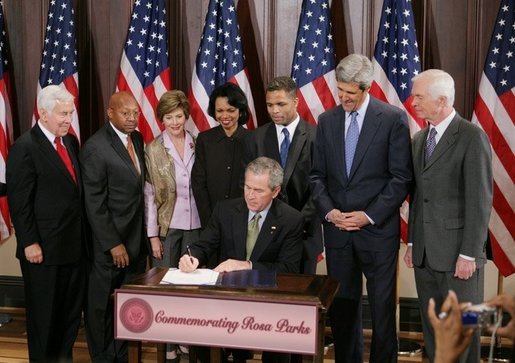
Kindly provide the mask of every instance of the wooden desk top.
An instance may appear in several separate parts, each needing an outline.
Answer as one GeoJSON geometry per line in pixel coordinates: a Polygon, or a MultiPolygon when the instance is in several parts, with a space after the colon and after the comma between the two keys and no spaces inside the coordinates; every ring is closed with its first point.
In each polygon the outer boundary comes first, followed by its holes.
{"type": "Polygon", "coordinates": [[[168,270],[167,268],[153,268],[138,277],[130,283],[122,286],[120,290],[142,290],[141,292],[153,294],[166,294],[181,296],[193,296],[226,299],[257,301],[275,301],[279,302],[314,305],[318,305],[323,310],[327,310],[335,295],[338,285],[336,281],[325,275],[311,275],[291,274],[281,273],[277,275],[277,287],[273,288],[240,288],[228,287],[217,285],[213,286],[199,285],[201,286],[185,285],[161,285],[160,282],[168,270]]]}

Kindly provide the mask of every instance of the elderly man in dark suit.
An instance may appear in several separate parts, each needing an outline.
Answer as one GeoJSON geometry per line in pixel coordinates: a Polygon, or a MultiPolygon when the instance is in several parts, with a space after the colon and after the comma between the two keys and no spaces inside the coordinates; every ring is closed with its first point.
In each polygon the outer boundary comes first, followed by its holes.
{"type": "MultiPolygon", "coordinates": [[[[455,90],[453,78],[444,71],[433,69],[421,73],[413,78],[413,106],[418,116],[428,121],[429,125],[414,136],[412,146],[415,186],[410,205],[409,222],[409,241],[412,246],[408,247],[404,259],[409,268],[415,266],[415,277],[423,325],[425,348],[430,360],[434,359],[434,335],[427,316],[429,298],[434,298],[438,312],[449,290],[454,290],[460,302],[478,303],[483,302],[485,250],[492,200],[492,156],[488,138],[482,130],[461,117],[453,108],[455,90]]],[[[460,357],[460,362],[478,362],[480,357],[480,336],[477,332],[468,351],[460,357]]]]}
{"type": "Polygon", "coordinates": [[[273,122],[263,125],[249,135],[246,149],[246,161],[248,162],[260,156],[265,156],[280,162],[284,170],[284,180],[279,198],[302,213],[305,220],[303,246],[303,255],[300,267],[300,272],[312,274],[316,273],[317,258],[323,251],[321,223],[312,200],[309,185],[309,173],[312,167],[314,142],[316,135],[316,128],[300,118],[297,112],[298,99],[296,83],[289,77],[277,77],[268,84],[266,90],[266,102],[269,115],[273,122]]]}
{"type": "Polygon", "coordinates": [[[340,105],[320,115],[315,146],[314,164],[311,174],[311,183],[313,198],[321,217],[325,219],[324,230],[328,274],[340,282],[340,288],[330,310],[330,318],[335,344],[335,361],[340,362],[363,362],[363,341],[361,317],[362,273],[366,276],[368,298],[370,305],[373,329],[370,362],[397,362],[397,347],[395,317],[396,274],[400,233],[400,220],[399,207],[407,195],[412,176],[410,153],[410,138],[406,115],[399,109],[371,97],[368,92],[372,81],[373,71],[371,62],[364,55],[352,54],[340,61],[336,69],[336,76],[340,105]]]}
{"type": "Polygon", "coordinates": [[[17,247],[16,255],[19,260],[24,281],[29,357],[31,361],[71,362],[73,345],[77,336],[81,316],[85,286],[83,227],[84,220],[82,200],[81,176],[78,161],[79,144],[76,138],[68,133],[75,108],[73,95],[58,86],[46,86],[38,95],[37,106],[40,117],[32,129],[18,138],[8,154],[6,175],[11,217],[16,231],[17,247]]]}
{"type": "Polygon", "coordinates": [[[80,162],[82,167],[86,209],[92,232],[92,265],[90,273],[86,314],[86,329],[90,354],[93,361],[106,362],[127,361],[127,343],[120,341],[114,341],[113,306],[111,295],[114,290],[136,275],[144,271],[149,250],[144,227],[144,183],[145,167],[142,136],[136,129],[138,124],[139,108],[134,98],[126,92],[118,92],[111,97],[107,114],[110,120],[86,142],[80,154],[80,162]]]}

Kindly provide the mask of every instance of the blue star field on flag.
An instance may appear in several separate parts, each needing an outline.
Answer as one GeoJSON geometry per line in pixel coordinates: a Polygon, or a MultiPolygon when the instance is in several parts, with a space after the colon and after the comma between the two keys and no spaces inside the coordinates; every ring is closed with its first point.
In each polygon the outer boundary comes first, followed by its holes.
{"type": "Polygon", "coordinates": [[[501,4],[500,10],[496,21],[485,65],[484,71],[496,91],[499,96],[503,94],[515,86],[515,8],[514,1],[508,1],[504,0],[501,4]]]}
{"type": "Polygon", "coordinates": [[[196,61],[196,71],[199,79],[208,95],[218,86],[224,84],[231,78],[240,72],[245,68],[244,56],[236,14],[236,10],[233,0],[225,0],[223,1],[210,1],[208,11],[206,18],[196,61]]]}
{"type": "Polygon", "coordinates": [[[77,65],[76,61],[77,57],[75,30],[75,25],[73,16],[74,12],[71,1],[67,0],[51,0],[50,5],[43,51],[39,81],[41,88],[52,84],[59,85],[67,78],[77,72],[77,65]]]}
{"type": "Polygon", "coordinates": [[[154,82],[155,77],[168,68],[168,59],[166,25],[165,17],[166,12],[164,0],[136,0],[131,21],[129,27],[127,40],[125,46],[125,53],[135,73],[144,89],[154,82]]]}
{"type": "Polygon", "coordinates": [[[421,68],[420,62],[414,22],[410,0],[384,0],[383,9],[379,29],[378,37],[375,48],[374,57],[383,69],[390,82],[397,92],[401,102],[404,103],[410,95],[411,89],[411,78],[420,72],[421,68]]]}
{"type": "Polygon", "coordinates": [[[297,35],[291,76],[296,82],[299,88],[307,84],[331,71],[335,69],[335,64],[334,41],[331,33],[330,12],[329,4],[327,0],[309,0],[303,2],[297,35]]]}

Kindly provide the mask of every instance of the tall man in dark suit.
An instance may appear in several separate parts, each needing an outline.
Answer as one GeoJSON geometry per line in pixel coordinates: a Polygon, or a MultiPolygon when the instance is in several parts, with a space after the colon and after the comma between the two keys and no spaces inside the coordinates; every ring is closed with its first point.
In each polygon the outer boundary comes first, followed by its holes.
{"type": "Polygon", "coordinates": [[[144,228],[144,197],[143,192],[145,168],[142,136],[136,129],[138,124],[139,108],[134,98],[126,92],[118,92],[111,97],[107,114],[110,120],[86,142],[80,154],[87,212],[92,231],[92,264],[90,273],[86,314],[86,329],[90,354],[93,361],[104,362],[127,361],[127,343],[122,341],[114,341],[113,306],[111,295],[114,290],[136,275],[144,271],[149,248],[144,228]]]}
{"type": "MultiPolygon", "coordinates": [[[[413,78],[413,106],[418,116],[428,121],[429,125],[414,136],[412,147],[415,187],[410,203],[409,224],[409,242],[413,245],[408,247],[404,259],[409,268],[415,266],[415,277],[423,325],[425,348],[430,360],[434,360],[434,334],[427,316],[429,298],[434,298],[438,312],[449,290],[454,290],[461,302],[479,303],[483,301],[485,252],[485,246],[492,203],[492,185],[491,148],[486,134],[479,128],[461,117],[453,108],[455,90],[453,78],[444,71],[433,69],[421,73],[413,78]]],[[[480,357],[480,340],[477,332],[469,349],[461,358],[459,362],[478,362],[480,357]]]]}
{"type": "Polygon", "coordinates": [[[264,124],[249,135],[245,161],[250,161],[260,156],[265,156],[280,162],[284,170],[284,179],[279,198],[302,213],[305,221],[303,245],[303,255],[300,267],[300,272],[312,274],[316,273],[317,258],[323,250],[321,223],[312,200],[309,185],[309,173],[312,166],[314,142],[316,135],[316,128],[300,118],[297,112],[298,99],[296,83],[289,77],[277,77],[267,85],[266,94],[266,101],[268,113],[273,123],[264,124]]]}
{"type": "Polygon", "coordinates": [[[361,315],[362,273],[366,276],[368,297],[371,311],[373,333],[372,337],[370,362],[397,362],[397,348],[395,314],[396,272],[400,234],[400,222],[399,207],[407,195],[412,176],[410,156],[410,139],[406,116],[401,110],[371,97],[368,93],[374,72],[371,63],[364,55],[352,54],[340,61],[336,69],[336,78],[341,105],[320,115],[315,146],[314,164],[311,174],[311,183],[313,198],[321,217],[325,219],[324,230],[328,274],[340,282],[340,288],[330,310],[331,327],[335,341],[335,361],[340,362],[363,362],[363,341],[361,315]]]}
{"type": "Polygon", "coordinates": [[[30,130],[18,138],[8,154],[6,175],[11,217],[16,231],[17,247],[16,255],[20,262],[24,283],[28,345],[30,361],[72,361],[72,350],[78,331],[82,311],[85,282],[83,230],[83,213],[81,179],[78,161],[78,140],[73,136],[68,134],[74,110],[73,96],[64,89],[57,86],[49,86],[42,89],[38,96],[37,105],[40,119],[30,130]]]}

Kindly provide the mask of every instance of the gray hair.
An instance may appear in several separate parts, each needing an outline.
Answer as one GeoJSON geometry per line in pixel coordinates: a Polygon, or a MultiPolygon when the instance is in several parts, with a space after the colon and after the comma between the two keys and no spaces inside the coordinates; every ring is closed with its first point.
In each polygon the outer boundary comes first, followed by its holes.
{"type": "Polygon", "coordinates": [[[284,174],[283,169],[277,161],[267,157],[258,157],[247,165],[245,172],[250,172],[255,175],[262,175],[267,174],[270,176],[269,181],[269,187],[273,190],[278,187],[282,185],[284,174]]]}
{"type": "Polygon", "coordinates": [[[444,71],[439,69],[430,69],[420,73],[412,78],[412,82],[423,79],[427,79],[429,82],[427,90],[432,99],[435,100],[439,97],[444,97],[447,101],[447,106],[452,107],[454,103],[455,97],[455,84],[453,79],[451,75],[444,71]]]}
{"type": "Polygon", "coordinates": [[[65,89],[59,86],[55,85],[49,85],[42,89],[39,93],[37,99],[37,109],[43,109],[48,112],[52,112],[57,102],[74,102],[74,96],[65,89]]]}
{"type": "Polygon", "coordinates": [[[351,54],[341,60],[337,66],[335,73],[337,82],[352,83],[357,83],[362,91],[370,88],[373,78],[373,66],[370,60],[366,56],[359,54],[351,54]]]}

